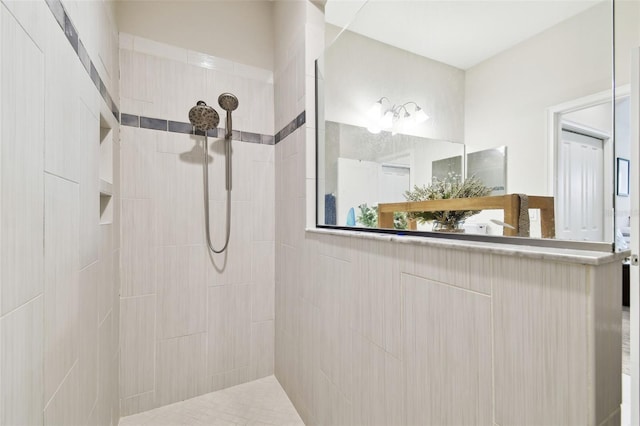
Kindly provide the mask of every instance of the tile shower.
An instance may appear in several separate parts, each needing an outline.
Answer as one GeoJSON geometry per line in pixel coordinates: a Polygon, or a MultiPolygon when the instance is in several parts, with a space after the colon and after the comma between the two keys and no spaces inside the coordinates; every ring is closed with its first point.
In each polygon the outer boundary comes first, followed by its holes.
{"type": "MultiPolygon", "coordinates": [[[[121,108],[127,120],[122,127],[122,275],[121,298],[122,319],[121,386],[122,412],[124,416],[273,374],[274,332],[274,183],[273,76],[271,71],[250,67],[125,34],[120,34],[121,82],[121,108]],[[230,244],[226,253],[215,255],[208,252],[205,241],[202,170],[203,137],[192,135],[187,113],[200,99],[214,106],[219,93],[231,92],[237,95],[241,107],[234,112],[233,179],[230,244]]],[[[221,139],[211,138],[209,154],[211,229],[214,247],[224,241],[225,214],[224,156],[221,139]]]]}
{"type": "MultiPolygon", "coordinates": [[[[111,2],[0,0],[0,132],[0,253],[0,424],[118,424],[119,418],[274,374],[305,422],[321,424],[474,422],[519,423],[526,417],[545,424],[567,417],[580,424],[614,422],[619,394],[609,376],[596,376],[591,365],[616,367],[614,334],[594,334],[598,353],[574,353],[575,346],[561,346],[552,354],[568,375],[544,368],[544,330],[553,328],[591,352],[593,343],[581,315],[594,308],[598,320],[614,331],[615,313],[594,303],[581,285],[591,276],[616,276],[610,265],[587,259],[576,262],[551,256],[514,256],[506,251],[481,252],[454,245],[433,246],[304,231],[314,224],[315,158],[314,60],[324,47],[323,14],[310,2],[273,2],[274,70],[264,70],[127,34],[118,34],[111,2]],[[234,112],[232,238],[227,254],[211,256],[205,247],[202,184],[202,137],[190,135],[187,112],[201,98],[213,106],[218,94],[229,91],[237,94],[241,108],[234,112]],[[584,380],[598,380],[598,405],[589,415],[580,409],[596,397],[581,391],[584,380]],[[537,322],[517,313],[537,311],[532,301],[545,301],[549,322],[537,322]],[[576,397],[560,407],[544,387],[567,388],[576,397]],[[431,336],[440,336],[439,347],[450,348],[451,358],[432,352],[431,336]],[[423,402],[451,395],[428,412],[423,402]],[[530,330],[538,340],[519,342],[522,330],[530,330]],[[563,318],[567,305],[575,316],[563,318]]],[[[225,193],[221,143],[210,139],[210,202],[215,245],[223,238],[225,193]]],[[[597,300],[620,297],[600,292],[597,300]]],[[[257,383],[277,386],[272,377],[257,383]]]]}

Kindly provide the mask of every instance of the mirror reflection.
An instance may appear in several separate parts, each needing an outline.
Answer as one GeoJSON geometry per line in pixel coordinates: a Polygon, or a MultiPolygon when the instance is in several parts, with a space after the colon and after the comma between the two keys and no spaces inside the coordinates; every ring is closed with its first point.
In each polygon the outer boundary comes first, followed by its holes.
{"type": "MultiPolygon", "coordinates": [[[[616,234],[628,236],[628,209],[620,208],[615,216],[613,198],[622,207],[629,198],[616,193],[616,158],[629,158],[628,128],[624,131],[624,120],[617,119],[614,142],[612,76],[612,14],[610,1],[367,1],[354,16],[354,2],[328,1],[326,9],[327,50],[318,61],[318,224],[325,225],[390,228],[403,226],[424,231],[457,232],[613,243],[616,234]],[[465,217],[449,229],[433,217],[448,211],[465,217]]],[[[628,115],[628,79],[620,78],[615,106],[618,118],[628,115]]],[[[617,43],[631,46],[637,37],[635,25],[622,20],[616,29],[617,43]]],[[[628,53],[621,49],[619,64],[628,65],[628,53]]],[[[623,1],[619,8],[631,7],[623,1]]]]}

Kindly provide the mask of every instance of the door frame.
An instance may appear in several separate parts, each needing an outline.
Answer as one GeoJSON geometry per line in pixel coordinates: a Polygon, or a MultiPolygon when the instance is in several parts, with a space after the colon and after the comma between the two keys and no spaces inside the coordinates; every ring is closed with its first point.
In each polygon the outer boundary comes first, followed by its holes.
{"type": "MultiPolygon", "coordinates": [[[[547,194],[557,194],[558,176],[558,151],[564,122],[573,127],[577,124],[562,119],[562,115],[598,105],[612,101],[611,89],[572,100],[547,108],[547,127],[549,160],[547,165],[549,178],[547,184],[547,194]]],[[[613,242],[614,223],[607,223],[607,217],[611,221],[615,220],[614,210],[615,188],[615,179],[614,175],[615,167],[615,144],[611,135],[586,126],[578,125],[577,129],[588,134],[593,134],[600,138],[607,136],[604,140],[604,166],[603,170],[605,194],[604,198],[603,215],[604,221],[603,228],[605,239],[609,242],[613,242]],[[608,198],[606,188],[610,188],[612,196],[608,198]]],[[[631,86],[627,85],[616,87],[615,96],[616,101],[631,95],[631,86]]]]}

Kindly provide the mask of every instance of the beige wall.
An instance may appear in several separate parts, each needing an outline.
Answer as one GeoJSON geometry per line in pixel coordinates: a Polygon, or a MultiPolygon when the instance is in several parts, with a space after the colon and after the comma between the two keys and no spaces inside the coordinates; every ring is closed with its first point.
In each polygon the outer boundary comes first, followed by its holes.
{"type": "Polygon", "coordinates": [[[120,31],[199,52],[227,59],[244,64],[274,70],[274,32],[271,1],[147,1],[125,0],[117,2],[117,20],[120,31]]]}
{"type": "MultiPolygon", "coordinates": [[[[349,31],[344,31],[325,52],[323,62],[325,97],[325,119],[366,128],[370,125],[368,112],[372,104],[382,97],[387,97],[392,104],[384,103],[385,108],[411,101],[416,102],[431,118],[424,123],[416,124],[410,122],[402,132],[408,135],[459,142],[464,142],[464,100],[465,72],[461,69],[408,52],[349,31]]],[[[328,26],[331,33],[336,33],[335,27],[328,26]]],[[[409,111],[413,112],[413,106],[409,106],[409,111]]]]}
{"type": "MultiPolygon", "coordinates": [[[[506,145],[508,150],[507,191],[541,195],[546,195],[550,187],[549,176],[551,154],[549,150],[546,112],[547,108],[610,89],[611,85],[611,39],[607,32],[611,29],[610,5],[604,2],[466,71],[465,102],[465,142],[471,151],[506,145]]],[[[640,45],[640,32],[638,28],[640,9],[638,2],[616,2],[618,14],[616,37],[618,76],[617,85],[629,83],[629,57],[631,47],[640,45]]]]}

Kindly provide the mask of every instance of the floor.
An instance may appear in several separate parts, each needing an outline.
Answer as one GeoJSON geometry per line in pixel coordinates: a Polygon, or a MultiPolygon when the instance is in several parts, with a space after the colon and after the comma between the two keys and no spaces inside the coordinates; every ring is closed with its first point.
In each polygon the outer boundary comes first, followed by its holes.
{"type": "Polygon", "coordinates": [[[119,425],[123,426],[146,425],[150,426],[207,425],[271,425],[304,426],[304,424],[282,388],[274,376],[270,376],[265,378],[204,395],[184,401],[130,416],[121,419],[119,425]]]}
{"type": "MultiPolygon", "coordinates": [[[[274,375],[259,380],[229,388],[138,414],[122,418],[119,425],[124,426],[144,425],[153,426],[204,425],[271,425],[304,426],[304,424],[274,375]]],[[[629,362],[629,308],[623,308],[622,325],[623,356],[622,367],[623,400],[621,414],[621,422],[623,426],[629,424],[630,408],[628,397],[630,389],[629,362]]]]}

